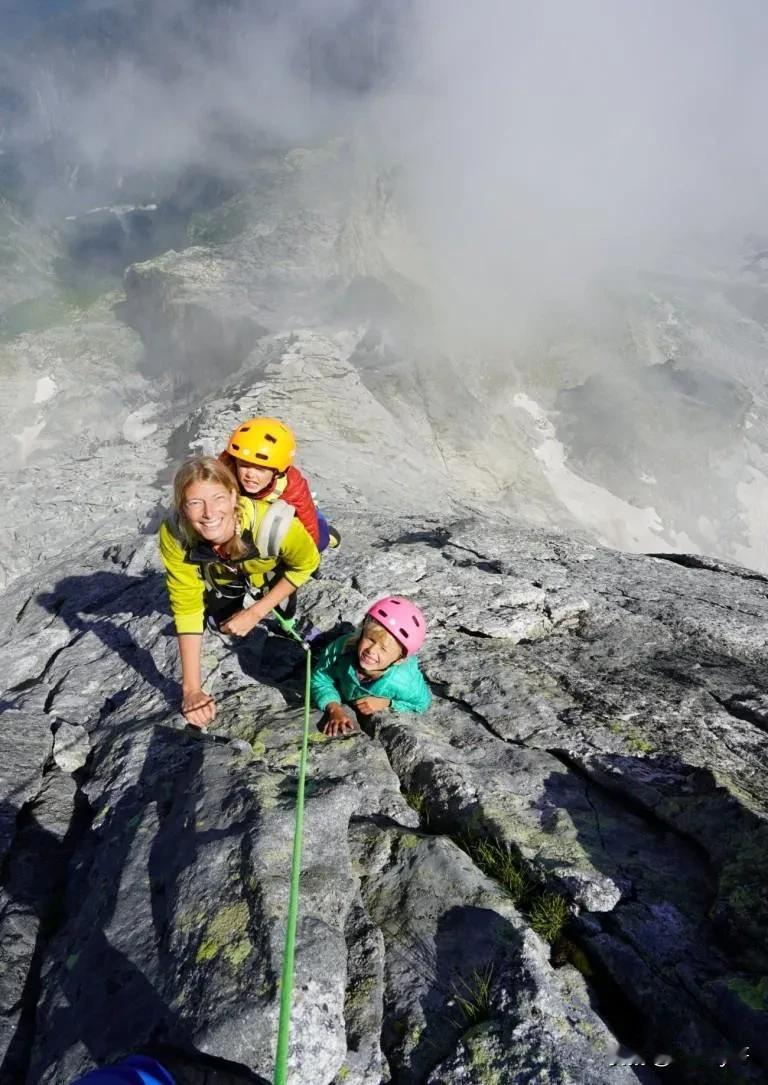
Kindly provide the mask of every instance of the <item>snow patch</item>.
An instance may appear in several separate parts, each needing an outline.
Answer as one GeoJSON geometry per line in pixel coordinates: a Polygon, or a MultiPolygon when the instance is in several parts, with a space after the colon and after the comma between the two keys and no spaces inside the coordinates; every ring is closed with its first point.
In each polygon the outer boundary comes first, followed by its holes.
{"type": "Polygon", "coordinates": [[[130,443],[138,443],[149,437],[157,431],[157,423],[149,421],[156,412],[157,405],[149,403],[131,412],[126,418],[123,424],[123,438],[130,443]]]}
{"type": "Polygon", "coordinates": [[[33,404],[40,404],[48,401],[56,394],[57,386],[53,378],[48,376],[37,379],[33,404]]]}
{"type": "Polygon", "coordinates": [[[556,437],[555,428],[541,407],[525,393],[517,393],[513,399],[514,405],[528,414],[533,420],[543,440],[533,453],[543,466],[545,477],[557,497],[575,518],[594,533],[600,543],[613,548],[632,551],[670,551],[682,549],[686,552],[700,553],[698,546],[683,533],[674,533],[674,543],[669,543],[663,538],[664,527],[656,511],[652,506],[639,508],[616,496],[608,490],[582,478],[566,466],[566,454],[563,444],[556,437]]]}

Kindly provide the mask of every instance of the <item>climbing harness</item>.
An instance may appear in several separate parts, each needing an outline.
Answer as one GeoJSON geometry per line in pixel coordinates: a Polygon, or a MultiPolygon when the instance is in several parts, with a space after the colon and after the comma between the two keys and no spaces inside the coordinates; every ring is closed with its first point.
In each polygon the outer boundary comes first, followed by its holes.
{"type": "Polygon", "coordinates": [[[234,598],[248,588],[248,576],[243,567],[243,562],[256,558],[262,561],[279,558],[283,542],[295,515],[295,508],[280,499],[270,504],[260,519],[256,515],[256,506],[251,501],[252,521],[243,525],[251,534],[253,546],[251,552],[234,561],[221,556],[210,545],[191,540],[177,512],[172,521],[174,534],[185,551],[185,560],[198,566],[199,573],[208,591],[219,598],[234,598]],[[214,566],[222,567],[231,577],[231,581],[219,581],[214,574],[214,566]]]}
{"type": "Polygon", "coordinates": [[[306,659],[303,730],[295,814],[293,850],[288,910],[281,981],[281,990],[277,1048],[275,1064],[274,1085],[286,1085],[291,1010],[292,1006],[294,962],[302,846],[305,786],[309,732],[311,665],[310,645],[295,631],[293,620],[283,618],[276,609],[271,614],[286,632],[302,646],[306,659]]]}

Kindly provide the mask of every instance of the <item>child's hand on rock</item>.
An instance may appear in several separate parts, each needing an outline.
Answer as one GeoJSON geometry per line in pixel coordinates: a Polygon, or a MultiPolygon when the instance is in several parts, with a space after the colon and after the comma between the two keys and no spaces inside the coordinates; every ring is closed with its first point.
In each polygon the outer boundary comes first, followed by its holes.
{"type": "Polygon", "coordinates": [[[354,706],[357,711],[364,716],[368,716],[388,708],[391,702],[388,698],[372,696],[368,696],[354,702],[354,706]]]}
{"type": "Polygon", "coordinates": [[[333,737],[350,733],[355,726],[340,704],[334,703],[327,706],[325,711],[322,730],[324,734],[333,737]]]}

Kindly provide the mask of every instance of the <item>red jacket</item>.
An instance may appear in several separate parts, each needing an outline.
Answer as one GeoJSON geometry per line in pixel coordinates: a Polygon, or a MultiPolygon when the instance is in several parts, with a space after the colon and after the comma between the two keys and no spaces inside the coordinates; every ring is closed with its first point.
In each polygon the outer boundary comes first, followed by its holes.
{"type": "Polygon", "coordinates": [[[277,475],[270,487],[256,495],[260,499],[271,501],[279,498],[295,507],[297,515],[317,546],[319,539],[319,531],[316,506],[311,493],[308,482],[299,469],[292,465],[287,468],[285,475],[277,475]]]}
{"type": "MultiPolygon", "coordinates": [[[[276,474],[270,486],[256,494],[247,495],[260,500],[273,501],[280,499],[295,507],[297,516],[315,543],[319,544],[319,531],[316,507],[307,481],[299,469],[291,465],[284,474],[276,474]]],[[[235,468],[228,453],[224,451],[219,458],[229,466],[235,468]]]]}

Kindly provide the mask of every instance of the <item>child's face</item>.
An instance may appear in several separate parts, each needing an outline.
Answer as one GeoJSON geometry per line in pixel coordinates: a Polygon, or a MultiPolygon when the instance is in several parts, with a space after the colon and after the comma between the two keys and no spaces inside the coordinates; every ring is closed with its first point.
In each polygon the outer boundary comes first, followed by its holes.
{"type": "Polygon", "coordinates": [[[238,480],[243,490],[249,494],[257,494],[270,485],[276,473],[273,469],[259,466],[248,462],[235,459],[238,480]]]}
{"type": "Polygon", "coordinates": [[[357,648],[358,661],[362,669],[367,672],[374,672],[386,670],[390,666],[400,661],[403,656],[403,650],[400,644],[385,628],[375,621],[366,621],[357,648]]]}

